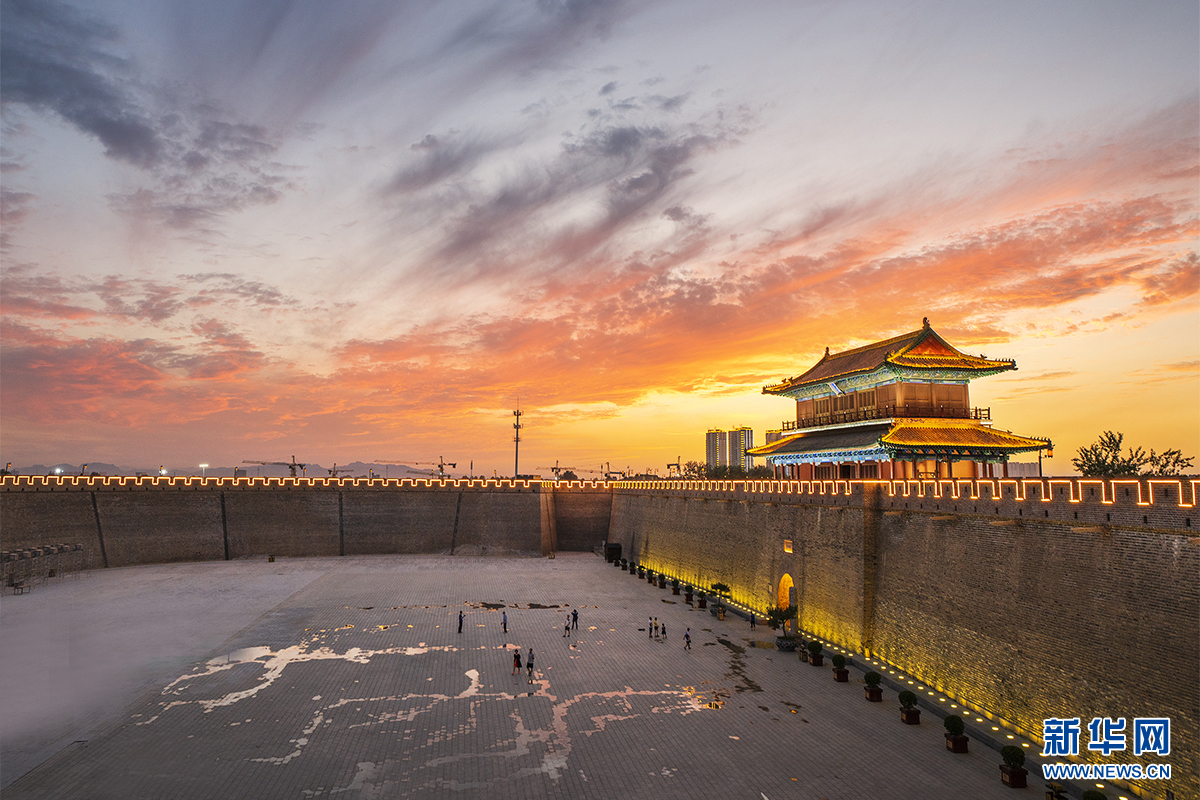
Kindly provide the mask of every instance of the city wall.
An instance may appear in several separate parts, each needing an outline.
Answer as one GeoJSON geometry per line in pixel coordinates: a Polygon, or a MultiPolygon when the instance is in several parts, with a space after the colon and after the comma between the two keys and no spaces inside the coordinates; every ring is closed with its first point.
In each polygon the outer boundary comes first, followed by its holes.
{"type": "Polygon", "coordinates": [[[1134,759],[1130,750],[1104,760],[1172,763],[1175,781],[1139,786],[1149,795],[1198,797],[1200,694],[1200,556],[1195,499],[1200,482],[1048,480],[1003,481],[851,482],[624,483],[614,489],[611,540],[621,542],[624,556],[693,585],[729,584],[734,601],[759,610],[772,607],[790,578],[802,629],[827,642],[882,660],[971,707],[996,716],[1039,740],[1043,718],[1117,717],[1171,717],[1172,755],[1134,759]]]}
{"type": "Polygon", "coordinates": [[[183,561],[235,559],[256,556],[323,556],[409,553],[543,556],[558,550],[590,550],[607,538],[612,493],[604,483],[582,482],[556,486],[535,481],[227,478],[133,478],[18,476],[0,481],[0,549],[18,550],[56,543],[82,543],[91,566],[116,566],[183,561]]]}
{"type": "MultiPolygon", "coordinates": [[[[604,540],[621,543],[624,557],[697,586],[729,583],[733,600],[760,611],[775,606],[781,590],[799,606],[800,628],[828,642],[881,660],[979,711],[1002,719],[1036,739],[1048,717],[1171,717],[1173,782],[1139,787],[1148,795],[1200,796],[1200,542],[1196,501],[1200,481],[1044,479],[866,482],[570,482],[446,480],[120,478],[11,476],[0,482],[0,549],[13,550],[54,543],[83,543],[93,567],[250,557],[414,553],[532,556],[592,548],[604,540]]],[[[1134,760],[1128,750],[1108,760],[1134,760]]]]}

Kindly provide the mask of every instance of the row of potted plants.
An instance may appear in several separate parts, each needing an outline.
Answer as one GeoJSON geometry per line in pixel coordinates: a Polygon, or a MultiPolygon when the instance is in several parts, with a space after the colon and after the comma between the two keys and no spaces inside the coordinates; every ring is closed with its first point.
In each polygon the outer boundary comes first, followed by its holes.
{"type": "MultiPolygon", "coordinates": [[[[616,566],[639,578],[644,578],[651,584],[657,583],[660,588],[666,589],[668,579],[666,575],[640,565],[630,562],[625,558],[611,562],[616,566]]],[[[684,584],[677,578],[671,578],[670,582],[673,595],[679,595],[683,590],[685,602],[691,604],[695,600],[698,609],[707,609],[709,594],[703,590],[697,591],[691,584],[684,584]]],[[[725,607],[720,601],[721,597],[729,591],[729,587],[722,583],[715,583],[711,589],[711,593],[717,601],[714,611],[720,619],[724,619],[725,607]]]]}
{"type": "MultiPolygon", "coordinates": [[[[1023,748],[1008,744],[1001,749],[1001,757],[1004,762],[1000,767],[1002,782],[1012,788],[1023,788],[1027,786],[1027,771],[1024,767],[1026,757],[1023,748]]],[[[776,645],[781,651],[795,651],[799,643],[796,635],[787,632],[787,624],[795,619],[798,609],[794,604],[786,608],[775,608],[768,611],[767,624],[777,632],[776,645]]],[[[949,714],[944,720],[946,749],[954,753],[967,753],[969,738],[964,734],[965,724],[961,717],[949,714]]],[[[898,693],[902,723],[911,725],[920,724],[920,710],[917,706],[918,697],[913,691],[907,690],[898,693]]],[[[882,702],[882,675],[875,671],[867,671],[863,678],[866,699],[870,702],[882,702]]],[[[651,584],[657,582],[660,588],[666,588],[666,576],[621,559],[619,566],[640,578],[645,576],[651,584]]],[[[817,668],[823,666],[823,645],[813,638],[804,645],[807,652],[806,661],[817,668]]],[[[845,656],[839,653],[831,656],[832,670],[835,682],[849,682],[845,656]]],[[[717,583],[711,587],[717,603],[712,612],[723,619],[725,609],[721,600],[730,590],[727,584],[717,583]]],[[[683,586],[686,602],[691,603],[694,595],[698,595],[698,607],[703,610],[708,605],[705,591],[696,592],[689,583],[683,586]]],[[[678,578],[672,578],[673,594],[680,594],[681,583],[678,578]]]]}
{"type": "MultiPolygon", "coordinates": [[[[1000,767],[1002,782],[1013,788],[1024,788],[1027,784],[1027,772],[1023,767],[1026,758],[1023,748],[1012,745],[1008,745],[1001,748],[1001,757],[1004,762],[1000,767]]],[[[964,734],[965,724],[961,717],[949,714],[943,721],[946,749],[954,753],[967,753],[969,738],[964,734]]],[[[916,707],[918,696],[910,690],[898,692],[897,699],[901,707],[901,721],[906,724],[920,724],[920,709],[916,707]]],[[[870,671],[864,674],[863,680],[866,685],[866,700],[873,702],[882,702],[881,673],[870,671]]]]}
{"type": "MultiPolygon", "coordinates": [[[[1013,788],[1024,788],[1027,784],[1027,771],[1023,767],[1025,760],[1025,751],[1020,747],[1009,745],[1001,748],[1001,756],[1004,763],[1000,766],[1002,782],[1013,788]]],[[[793,651],[797,649],[797,637],[786,632],[786,625],[796,617],[797,609],[795,605],[782,609],[770,609],[767,619],[768,625],[775,631],[785,631],[776,637],[776,645],[780,650],[793,651]]],[[[944,719],[946,748],[954,753],[967,753],[969,738],[964,734],[965,724],[961,717],[952,714],[944,719]]],[[[909,689],[898,693],[902,722],[906,724],[920,724],[920,710],[917,706],[918,696],[909,689]]],[[[882,675],[875,671],[867,671],[863,677],[866,700],[870,702],[882,702],[882,675]]],[[[823,645],[813,638],[804,646],[808,653],[806,660],[813,666],[823,666],[823,645]]],[[[835,682],[849,682],[845,656],[839,653],[833,655],[831,659],[835,682]]]]}

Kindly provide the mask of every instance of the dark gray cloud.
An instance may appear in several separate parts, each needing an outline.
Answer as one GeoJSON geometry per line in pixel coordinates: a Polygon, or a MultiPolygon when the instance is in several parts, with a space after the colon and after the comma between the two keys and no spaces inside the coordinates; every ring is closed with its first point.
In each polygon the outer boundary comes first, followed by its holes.
{"type": "Polygon", "coordinates": [[[618,84],[616,81],[612,81],[605,84],[599,91],[599,95],[606,95],[612,93],[617,88],[618,84]]]}
{"type": "Polygon", "coordinates": [[[109,156],[143,167],[151,167],[162,158],[163,144],[149,117],[124,84],[128,79],[130,65],[109,51],[118,38],[116,30],[97,19],[86,17],[75,9],[52,0],[3,0],[0,9],[4,24],[0,29],[0,95],[5,103],[21,103],[34,108],[54,112],[84,132],[96,137],[104,146],[109,156]]]}
{"type": "MultiPolygon", "coordinates": [[[[525,169],[488,194],[476,194],[449,211],[444,243],[433,260],[443,272],[455,272],[462,281],[520,252],[519,260],[527,269],[554,270],[567,265],[573,270],[587,269],[587,255],[607,246],[633,221],[663,213],[659,204],[679,181],[694,171],[693,163],[704,153],[733,140],[718,127],[704,132],[696,125],[675,131],[662,126],[607,125],[598,127],[565,143],[560,157],[548,164],[525,169]],[[547,210],[592,198],[598,191],[603,198],[603,215],[587,224],[578,223],[550,231],[540,229],[540,219],[547,210]],[[531,241],[540,242],[535,251],[528,248],[531,241]]],[[[681,227],[680,236],[692,242],[703,227],[703,218],[697,217],[681,227]]]]}
{"type": "Polygon", "coordinates": [[[0,90],[5,108],[16,104],[56,115],[81,132],[100,141],[109,157],[143,169],[151,183],[131,193],[112,197],[114,207],[132,214],[156,219],[172,227],[190,228],[209,223],[220,214],[277,200],[288,183],[281,166],[271,162],[276,146],[275,138],[264,127],[226,119],[213,107],[146,84],[133,61],[120,56],[121,34],[107,23],[56,1],[2,0],[3,26],[0,30],[0,90]]]}
{"type": "Polygon", "coordinates": [[[386,187],[386,194],[418,191],[468,172],[477,164],[482,157],[498,148],[499,143],[439,137],[429,134],[410,147],[414,151],[420,153],[421,157],[416,163],[408,165],[399,170],[386,187]]]}
{"type": "Polygon", "coordinates": [[[669,97],[665,97],[656,95],[648,98],[648,101],[660,110],[669,112],[678,111],[690,97],[690,93],[669,97]]]}

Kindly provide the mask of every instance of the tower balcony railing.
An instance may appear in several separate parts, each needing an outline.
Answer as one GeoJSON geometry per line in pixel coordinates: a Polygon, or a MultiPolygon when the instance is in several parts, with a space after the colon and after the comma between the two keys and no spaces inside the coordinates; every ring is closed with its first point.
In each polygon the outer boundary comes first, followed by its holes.
{"type": "Polygon", "coordinates": [[[865,408],[804,417],[798,420],[787,420],[782,423],[782,430],[786,432],[814,427],[878,419],[886,419],[899,417],[991,420],[990,408],[976,408],[923,404],[910,404],[898,405],[892,404],[869,408],[865,408]]]}

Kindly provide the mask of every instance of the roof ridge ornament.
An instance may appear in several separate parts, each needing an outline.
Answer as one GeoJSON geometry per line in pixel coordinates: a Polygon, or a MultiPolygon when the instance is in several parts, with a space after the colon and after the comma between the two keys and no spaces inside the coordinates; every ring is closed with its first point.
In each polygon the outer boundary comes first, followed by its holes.
{"type": "Polygon", "coordinates": [[[924,317],[923,320],[923,328],[928,329],[931,327],[928,317],[924,317]]]}

